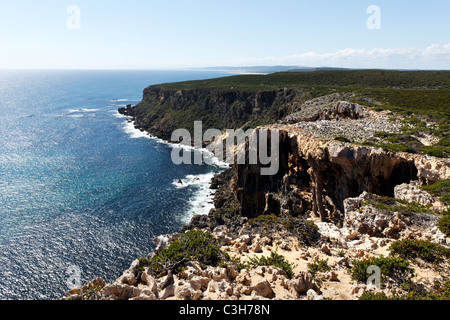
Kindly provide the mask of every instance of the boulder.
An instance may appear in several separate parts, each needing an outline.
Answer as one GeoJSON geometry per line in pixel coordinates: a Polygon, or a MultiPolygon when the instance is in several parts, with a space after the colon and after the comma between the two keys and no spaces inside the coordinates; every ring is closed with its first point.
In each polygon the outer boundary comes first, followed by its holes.
{"type": "Polygon", "coordinates": [[[345,226],[356,231],[358,236],[365,235],[372,237],[398,239],[400,238],[400,233],[407,228],[408,219],[399,212],[390,212],[381,210],[368,204],[359,210],[355,211],[346,212],[344,223],[345,226]]]}
{"type": "Polygon", "coordinates": [[[307,293],[307,299],[313,301],[311,300],[318,301],[325,300],[325,298],[321,295],[317,294],[316,291],[311,289],[307,293]]]}
{"type": "Polygon", "coordinates": [[[268,280],[264,279],[262,280],[261,280],[251,287],[251,290],[256,292],[256,294],[265,298],[272,298],[274,297],[274,293],[272,288],[271,285],[268,280]]]}
{"type": "Polygon", "coordinates": [[[131,271],[126,271],[121,277],[116,280],[117,283],[130,285],[134,285],[138,282],[137,281],[135,274],[130,272],[131,271]]]}
{"type": "Polygon", "coordinates": [[[429,193],[425,191],[420,188],[419,181],[413,181],[408,184],[403,184],[396,186],[394,190],[395,198],[403,200],[409,202],[417,202],[423,205],[431,206],[435,203],[435,199],[429,193]]]}
{"type": "Polygon", "coordinates": [[[300,296],[305,294],[311,289],[316,289],[317,287],[314,282],[314,280],[311,274],[304,272],[300,272],[300,273],[296,275],[293,279],[284,281],[284,287],[297,297],[301,297],[300,296]]]}

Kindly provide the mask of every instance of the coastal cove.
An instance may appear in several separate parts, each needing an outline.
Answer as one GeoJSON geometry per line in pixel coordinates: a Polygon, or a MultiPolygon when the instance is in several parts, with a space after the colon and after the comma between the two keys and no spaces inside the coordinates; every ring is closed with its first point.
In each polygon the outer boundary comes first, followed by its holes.
{"type": "Polygon", "coordinates": [[[207,71],[1,71],[0,79],[0,200],[0,300],[30,300],[55,299],[63,295],[71,281],[83,283],[99,276],[112,282],[138,256],[147,254],[156,247],[152,240],[159,235],[178,231],[195,212],[208,211],[205,201],[210,194],[209,181],[224,166],[174,166],[170,157],[172,146],[140,132],[117,112],[118,108],[141,101],[143,88],[158,83],[211,78],[230,74],[207,71]],[[73,270],[80,270],[79,279],[73,279],[73,270]]]}

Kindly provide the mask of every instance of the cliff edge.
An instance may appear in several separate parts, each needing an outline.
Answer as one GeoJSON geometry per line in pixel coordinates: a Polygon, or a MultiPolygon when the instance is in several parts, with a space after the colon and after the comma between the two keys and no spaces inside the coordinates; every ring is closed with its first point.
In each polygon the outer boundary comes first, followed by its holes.
{"type": "MultiPolygon", "coordinates": [[[[279,171],[271,176],[261,175],[262,164],[236,164],[213,179],[210,186],[216,190],[214,202],[215,206],[208,215],[198,215],[178,233],[159,237],[154,241],[157,247],[148,257],[140,257],[112,285],[97,279],[67,293],[66,299],[165,300],[252,299],[312,300],[335,299],[450,299],[449,263],[450,253],[449,224],[450,160],[448,156],[448,127],[437,119],[394,108],[387,101],[359,89],[328,87],[324,89],[297,87],[272,90],[237,90],[233,88],[192,88],[179,84],[179,88],[155,86],[145,89],[142,103],[120,109],[120,113],[130,116],[136,127],[157,137],[170,141],[172,132],[180,128],[192,129],[194,121],[202,120],[205,128],[225,129],[250,128],[279,132],[279,171]]],[[[431,88],[420,88],[410,94],[419,94],[431,88]]],[[[434,88],[436,92],[447,96],[449,92],[434,88]]],[[[448,106],[440,116],[448,117],[448,106]]]]}

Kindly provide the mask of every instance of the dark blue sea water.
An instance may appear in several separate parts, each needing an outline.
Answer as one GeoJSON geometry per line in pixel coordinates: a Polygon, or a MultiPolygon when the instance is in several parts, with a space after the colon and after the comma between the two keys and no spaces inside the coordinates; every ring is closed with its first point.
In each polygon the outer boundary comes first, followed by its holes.
{"type": "Polygon", "coordinates": [[[142,134],[116,112],[119,107],[140,102],[144,88],[151,84],[218,77],[226,74],[215,72],[191,71],[0,71],[0,299],[54,299],[62,296],[68,289],[69,268],[80,268],[82,284],[98,276],[112,282],[138,257],[147,255],[154,247],[153,239],[159,235],[177,231],[195,213],[206,213],[210,204],[206,199],[210,197],[207,185],[213,174],[222,170],[219,166],[174,165],[171,160],[172,147],[142,134]],[[180,179],[185,182],[181,188],[175,182],[180,179]]]}

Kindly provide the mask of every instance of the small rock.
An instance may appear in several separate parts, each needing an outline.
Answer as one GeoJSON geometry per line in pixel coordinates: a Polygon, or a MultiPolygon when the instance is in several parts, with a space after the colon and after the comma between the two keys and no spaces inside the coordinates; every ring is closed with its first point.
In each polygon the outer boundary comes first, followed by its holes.
{"type": "Polygon", "coordinates": [[[170,240],[168,236],[166,235],[160,235],[162,236],[158,236],[155,240],[154,238],[154,242],[157,246],[155,250],[156,251],[162,250],[170,246],[170,240]]]}
{"type": "Polygon", "coordinates": [[[254,272],[259,275],[261,276],[265,276],[264,275],[266,271],[266,270],[265,266],[258,266],[255,270],[254,272]]]}
{"type": "Polygon", "coordinates": [[[255,253],[262,253],[263,251],[259,242],[260,241],[253,243],[251,247],[250,246],[250,251],[254,252],[255,253]]]}
{"type": "Polygon", "coordinates": [[[311,289],[307,293],[307,299],[311,301],[318,301],[325,300],[323,296],[316,293],[316,291],[311,289]]]}
{"type": "Polygon", "coordinates": [[[327,279],[330,281],[334,282],[338,282],[339,281],[338,276],[338,274],[334,271],[330,271],[327,275],[327,279]]]}
{"type": "Polygon", "coordinates": [[[137,280],[135,274],[131,273],[132,272],[127,271],[116,281],[123,284],[131,285],[135,285],[137,282],[137,280]]]}
{"type": "Polygon", "coordinates": [[[169,284],[165,289],[163,289],[160,295],[160,299],[163,300],[164,300],[171,297],[175,296],[175,286],[173,284],[169,284]]]}
{"type": "Polygon", "coordinates": [[[323,252],[328,255],[332,254],[331,253],[331,252],[328,246],[326,245],[328,244],[324,244],[321,249],[322,251],[323,252]]]}

